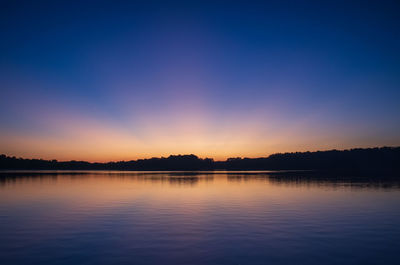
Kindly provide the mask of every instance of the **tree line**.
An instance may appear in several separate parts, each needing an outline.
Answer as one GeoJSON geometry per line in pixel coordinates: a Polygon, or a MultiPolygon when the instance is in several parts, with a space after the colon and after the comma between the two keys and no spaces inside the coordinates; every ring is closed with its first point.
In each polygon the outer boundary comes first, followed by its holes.
{"type": "Polygon", "coordinates": [[[21,170],[303,170],[336,171],[366,172],[387,173],[395,173],[400,172],[400,147],[382,147],[380,148],[361,148],[346,150],[336,150],[309,152],[279,153],[260,158],[230,158],[224,161],[215,161],[210,158],[200,158],[195,155],[173,155],[166,157],[102,163],[95,163],[83,161],[65,161],[17,158],[4,155],[0,155],[0,169],[21,170]]]}

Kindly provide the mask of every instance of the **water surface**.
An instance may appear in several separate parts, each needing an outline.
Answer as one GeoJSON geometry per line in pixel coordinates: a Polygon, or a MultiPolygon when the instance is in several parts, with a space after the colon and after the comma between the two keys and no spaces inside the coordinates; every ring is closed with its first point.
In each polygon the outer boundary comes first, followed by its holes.
{"type": "Polygon", "coordinates": [[[365,179],[308,177],[306,172],[300,177],[290,172],[276,176],[266,172],[55,172],[19,172],[0,173],[0,264],[243,264],[400,264],[400,184],[392,181],[370,181],[365,179]]]}

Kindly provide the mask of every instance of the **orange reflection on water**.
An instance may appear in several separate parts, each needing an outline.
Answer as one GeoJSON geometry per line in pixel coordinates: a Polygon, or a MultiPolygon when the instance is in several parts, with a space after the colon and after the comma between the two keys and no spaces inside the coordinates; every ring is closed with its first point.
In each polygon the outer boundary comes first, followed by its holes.
{"type": "MultiPolygon", "coordinates": [[[[180,211],[193,213],[213,205],[233,205],[250,210],[259,208],[266,209],[270,205],[286,205],[290,204],[299,206],[303,205],[322,204],[329,200],[347,201],[349,195],[354,196],[350,189],[358,187],[330,183],[312,182],[300,183],[296,181],[283,181],[262,173],[252,174],[248,172],[241,173],[213,172],[182,173],[173,172],[85,172],[81,174],[64,174],[38,174],[6,178],[2,180],[0,188],[0,201],[5,204],[15,204],[38,201],[61,202],[65,207],[78,205],[95,211],[99,205],[115,207],[138,202],[151,208],[168,208],[180,211]]],[[[362,192],[358,194],[366,194],[362,192]]]]}

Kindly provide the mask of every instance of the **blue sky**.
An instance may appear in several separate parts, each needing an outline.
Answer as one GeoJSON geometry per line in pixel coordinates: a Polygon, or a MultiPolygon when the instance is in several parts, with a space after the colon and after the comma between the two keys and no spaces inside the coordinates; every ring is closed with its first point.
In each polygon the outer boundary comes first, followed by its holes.
{"type": "Polygon", "coordinates": [[[263,156],[276,152],[351,148],[400,144],[400,51],[400,5],[394,1],[311,1],[84,1],[73,3],[66,1],[3,1],[1,10],[0,75],[1,88],[0,111],[0,151],[9,155],[63,159],[116,160],[184,153],[193,153],[218,159],[234,156],[263,156]]]}

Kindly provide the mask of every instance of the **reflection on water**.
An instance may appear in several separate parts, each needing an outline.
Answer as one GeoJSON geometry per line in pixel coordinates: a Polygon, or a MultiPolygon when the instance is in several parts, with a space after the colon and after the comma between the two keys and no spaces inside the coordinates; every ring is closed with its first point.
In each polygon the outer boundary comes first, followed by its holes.
{"type": "Polygon", "coordinates": [[[0,264],[398,264],[400,260],[397,253],[400,248],[400,182],[392,179],[349,177],[318,175],[311,172],[111,172],[94,171],[77,172],[20,171],[0,173],[0,264]]]}

